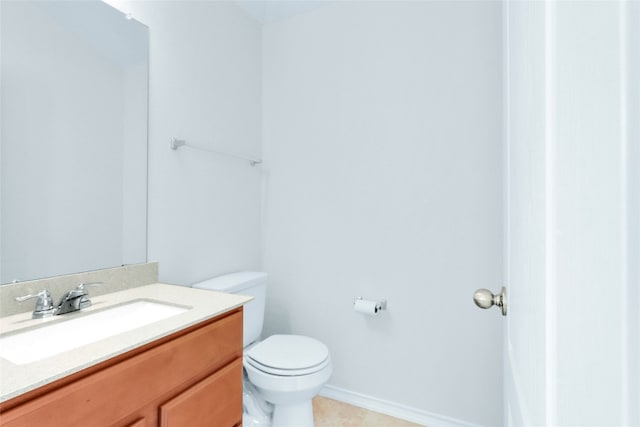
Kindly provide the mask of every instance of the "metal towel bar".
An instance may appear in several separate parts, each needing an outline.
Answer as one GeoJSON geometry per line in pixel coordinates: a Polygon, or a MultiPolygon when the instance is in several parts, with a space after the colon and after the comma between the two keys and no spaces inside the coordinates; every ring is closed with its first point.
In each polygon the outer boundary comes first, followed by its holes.
{"type": "Polygon", "coordinates": [[[172,138],[170,142],[170,147],[172,150],[176,150],[180,147],[185,146],[194,149],[205,151],[238,159],[248,161],[251,166],[255,166],[262,163],[262,159],[256,159],[236,154],[200,146],[191,144],[186,142],[185,140],[181,140],[176,138],[172,138]]]}

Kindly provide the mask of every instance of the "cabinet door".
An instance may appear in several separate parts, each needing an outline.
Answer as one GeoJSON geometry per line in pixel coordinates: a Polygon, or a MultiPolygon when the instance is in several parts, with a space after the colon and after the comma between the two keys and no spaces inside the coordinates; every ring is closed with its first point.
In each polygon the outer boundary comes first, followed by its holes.
{"type": "Polygon", "coordinates": [[[126,427],[146,427],[146,422],[144,418],[141,418],[130,424],[126,427]]]}
{"type": "Polygon", "coordinates": [[[169,401],[160,407],[160,427],[179,427],[183,426],[196,427],[230,427],[241,423],[242,411],[242,359],[237,359],[224,368],[204,379],[169,401]]]}

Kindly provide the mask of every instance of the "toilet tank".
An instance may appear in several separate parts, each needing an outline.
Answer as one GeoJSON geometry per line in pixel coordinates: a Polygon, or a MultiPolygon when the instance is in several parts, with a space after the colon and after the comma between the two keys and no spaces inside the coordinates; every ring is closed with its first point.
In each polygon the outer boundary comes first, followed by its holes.
{"type": "Polygon", "coordinates": [[[259,339],[263,327],[266,298],[266,291],[268,274],[263,272],[238,272],[209,279],[192,285],[193,288],[213,290],[229,293],[245,295],[255,297],[252,301],[244,305],[243,312],[243,348],[259,339]]]}

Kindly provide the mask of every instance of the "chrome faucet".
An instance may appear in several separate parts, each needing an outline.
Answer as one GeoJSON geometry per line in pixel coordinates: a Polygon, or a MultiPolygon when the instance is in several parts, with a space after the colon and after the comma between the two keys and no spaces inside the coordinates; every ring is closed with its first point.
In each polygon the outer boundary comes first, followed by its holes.
{"type": "MultiPolygon", "coordinates": [[[[91,285],[87,283],[81,283],[76,288],[69,291],[62,296],[54,314],[59,315],[80,310],[87,307],[91,306],[91,302],[88,297],[88,293],[84,286],[91,285]]],[[[92,286],[95,283],[91,283],[92,286]]]]}
{"type": "Polygon", "coordinates": [[[31,294],[24,296],[15,298],[16,301],[21,302],[34,298],[38,298],[36,302],[36,305],[31,318],[37,319],[52,316],[55,314],[56,309],[53,304],[53,301],[50,294],[47,290],[42,290],[36,294],[31,294]]]}
{"type": "Polygon", "coordinates": [[[99,286],[103,282],[92,282],[88,283],[81,283],[75,288],[64,294],[60,300],[57,306],[54,306],[50,293],[46,290],[42,290],[36,294],[28,295],[21,297],[15,299],[20,302],[33,298],[38,298],[32,317],[33,318],[40,318],[64,314],[80,310],[92,306],[91,300],[88,297],[88,293],[85,287],[94,286],[99,286]]]}

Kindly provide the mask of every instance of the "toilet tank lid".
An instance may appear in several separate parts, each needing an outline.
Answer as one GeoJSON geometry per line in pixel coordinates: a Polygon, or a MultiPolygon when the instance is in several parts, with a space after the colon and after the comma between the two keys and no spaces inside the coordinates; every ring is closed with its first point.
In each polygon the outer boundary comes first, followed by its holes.
{"type": "Polygon", "coordinates": [[[229,274],[213,278],[193,284],[192,287],[202,289],[215,290],[230,293],[235,293],[261,282],[265,282],[268,278],[268,274],[264,272],[243,271],[229,274]]]}

